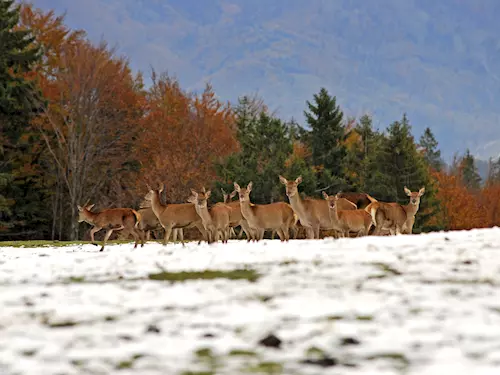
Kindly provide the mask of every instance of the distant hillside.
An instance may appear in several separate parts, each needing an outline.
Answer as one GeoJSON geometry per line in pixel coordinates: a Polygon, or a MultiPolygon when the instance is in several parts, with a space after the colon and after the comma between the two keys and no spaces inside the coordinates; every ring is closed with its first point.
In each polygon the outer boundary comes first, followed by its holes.
{"type": "Polygon", "coordinates": [[[475,161],[478,172],[483,181],[484,182],[485,182],[488,176],[488,174],[489,166],[488,168],[489,162],[484,160],[478,159],[475,160],[475,161]]]}

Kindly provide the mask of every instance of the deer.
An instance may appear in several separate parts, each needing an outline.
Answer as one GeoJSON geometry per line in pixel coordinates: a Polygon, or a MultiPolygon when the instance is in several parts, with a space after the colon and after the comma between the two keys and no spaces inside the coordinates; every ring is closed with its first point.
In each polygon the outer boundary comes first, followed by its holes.
{"type": "Polygon", "coordinates": [[[373,224],[371,215],[363,209],[349,210],[338,210],[338,204],[340,200],[339,194],[330,197],[324,190],[322,193],[324,199],[327,201],[330,213],[330,218],[332,223],[332,227],[338,231],[341,237],[347,237],[351,231],[352,232],[357,233],[357,236],[364,236],[368,235],[370,229],[373,224]]]}
{"type": "Polygon", "coordinates": [[[372,217],[375,228],[374,235],[378,235],[384,230],[388,230],[391,235],[406,234],[412,234],[415,216],[419,209],[420,199],[425,194],[425,187],[423,187],[417,192],[411,192],[405,185],[404,191],[409,198],[409,203],[405,205],[393,202],[380,202],[368,195],[371,202],[365,209],[372,217]]]}
{"type": "Polygon", "coordinates": [[[187,200],[194,204],[196,212],[200,216],[204,228],[207,233],[209,243],[217,242],[220,235],[223,243],[227,243],[229,238],[230,228],[230,216],[232,209],[231,207],[223,203],[218,203],[214,205],[209,209],[208,206],[208,199],[211,195],[211,190],[205,190],[203,187],[202,192],[199,193],[192,189],[191,190],[191,197],[187,200]]]}
{"type": "Polygon", "coordinates": [[[234,182],[234,187],[239,195],[240,206],[242,215],[246,220],[252,232],[253,240],[257,241],[263,238],[264,233],[266,229],[272,230],[276,230],[281,241],[288,241],[290,237],[289,228],[294,225],[295,221],[294,213],[292,207],[288,204],[284,202],[278,202],[269,204],[257,205],[252,205],[250,198],[253,183],[251,180],[245,188],[241,188],[237,182],[234,182]]]}
{"type": "MultiPolygon", "coordinates": [[[[285,186],[288,199],[292,208],[298,217],[301,225],[305,230],[307,239],[319,239],[319,235],[320,229],[333,229],[328,204],[325,200],[308,198],[306,199],[302,199],[298,191],[298,185],[303,181],[302,176],[298,176],[294,181],[289,181],[284,177],[279,175],[280,182],[285,186]]],[[[354,210],[358,207],[353,203],[344,198],[338,198],[337,207],[341,210],[354,210]]]]}
{"type": "Polygon", "coordinates": [[[232,201],[233,197],[238,193],[234,190],[228,195],[225,190],[221,188],[221,190],[223,197],[223,202],[228,206],[232,208],[230,215],[230,228],[232,232],[236,236],[234,229],[235,227],[240,226],[241,228],[238,238],[242,237],[243,232],[245,233],[247,238],[247,243],[252,239],[251,231],[246,220],[242,215],[239,201],[232,201]]]}
{"type": "Polygon", "coordinates": [[[125,229],[133,235],[135,242],[134,248],[136,249],[140,238],[142,248],[144,245],[144,241],[143,232],[138,229],[139,224],[141,220],[141,216],[136,210],[129,208],[112,208],[103,210],[99,212],[93,212],[90,210],[94,207],[94,203],[89,205],[77,206],[79,214],[78,223],[85,222],[93,226],[90,231],[91,239],[91,243],[97,246],[94,238],[94,234],[102,229],[106,229],[106,232],[100,252],[104,250],[107,241],[113,232],[125,229]]]}
{"type": "MultiPolygon", "coordinates": [[[[201,232],[203,239],[206,239],[206,232],[203,226],[201,219],[197,213],[194,204],[190,203],[164,204],[161,202],[160,195],[164,188],[163,186],[156,190],[153,189],[148,185],[149,190],[144,199],[151,202],[151,208],[165,231],[163,245],[166,246],[171,234],[174,229],[197,227],[201,232]]],[[[180,239],[183,247],[185,246],[183,235],[180,239]]]]}

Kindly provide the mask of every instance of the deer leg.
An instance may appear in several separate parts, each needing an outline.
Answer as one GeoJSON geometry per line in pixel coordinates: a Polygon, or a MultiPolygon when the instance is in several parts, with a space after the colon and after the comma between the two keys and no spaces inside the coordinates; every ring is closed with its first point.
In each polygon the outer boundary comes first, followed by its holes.
{"type": "Polygon", "coordinates": [[[168,226],[164,226],[165,232],[164,238],[163,245],[166,246],[169,239],[172,231],[172,228],[169,224],[168,226]]]}
{"type": "Polygon", "coordinates": [[[102,229],[102,227],[93,227],[90,232],[91,239],[91,243],[94,245],[99,246],[95,243],[94,234],[102,229]]]}
{"type": "Polygon", "coordinates": [[[146,241],[148,241],[149,243],[151,235],[151,231],[147,230],[149,231],[146,231],[146,241]]]}
{"type": "Polygon", "coordinates": [[[320,225],[318,224],[313,227],[314,233],[314,237],[315,239],[319,239],[320,237],[320,225]]]}
{"type": "Polygon", "coordinates": [[[114,230],[115,229],[108,229],[108,230],[105,235],[103,242],[102,248],[100,249],[101,253],[103,251],[107,241],[114,230]]]}

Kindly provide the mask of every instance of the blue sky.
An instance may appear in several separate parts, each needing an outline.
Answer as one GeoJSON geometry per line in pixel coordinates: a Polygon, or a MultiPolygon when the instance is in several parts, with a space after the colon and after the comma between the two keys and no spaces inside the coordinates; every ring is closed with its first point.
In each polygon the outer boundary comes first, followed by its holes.
{"type": "Polygon", "coordinates": [[[447,161],[456,152],[462,152],[468,147],[481,159],[500,156],[500,9],[499,0],[200,0],[33,0],[34,5],[43,9],[55,9],[57,13],[67,12],[66,21],[70,27],[84,29],[92,40],[98,41],[102,38],[118,48],[119,53],[127,55],[134,69],[148,72],[150,67],[175,75],[186,89],[199,90],[210,80],[221,99],[235,101],[239,95],[257,93],[284,119],[294,118],[304,124],[303,111],[307,100],[323,86],[328,89],[348,115],[373,114],[375,126],[383,129],[406,112],[412,124],[414,134],[418,139],[426,126],[432,127],[447,161]]]}

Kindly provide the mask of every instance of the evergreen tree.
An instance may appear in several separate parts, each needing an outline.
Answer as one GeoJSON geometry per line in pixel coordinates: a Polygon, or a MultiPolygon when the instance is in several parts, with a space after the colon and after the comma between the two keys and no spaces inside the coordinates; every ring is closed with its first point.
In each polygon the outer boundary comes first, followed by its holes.
{"type": "Polygon", "coordinates": [[[500,183],[500,157],[498,157],[498,158],[495,162],[491,157],[489,160],[488,176],[487,180],[487,184],[490,185],[500,183]]]}
{"type": "Polygon", "coordinates": [[[0,221],[4,230],[15,226],[22,230],[33,213],[33,206],[39,208],[41,197],[30,178],[34,175],[25,172],[28,168],[39,155],[32,155],[29,133],[29,121],[39,110],[41,103],[40,94],[35,81],[27,78],[28,74],[41,57],[41,51],[34,43],[34,38],[29,30],[23,30],[15,29],[19,21],[19,6],[14,7],[14,0],[0,0],[0,138],[0,179],[3,186],[0,195],[0,221]]]}
{"type": "MultiPolygon", "coordinates": [[[[292,143],[289,136],[289,129],[285,123],[263,111],[258,114],[251,110],[248,98],[244,97],[239,100],[239,104],[236,109],[237,119],[237,136],[241,149],[238,153],[230,156],[224,163],[216,165],[216,172],[223,182],[217,182],[214,193],[219,194],[221,187],[228,191],[232,189],[234,180],[242,186],[253,180],[253,186],[251,198],[253,203],[269,203],[283,199],[283,193],[277,176],[286,172],[286,162],[292,152],[292,143]]],[[[217,194],[214,199],[221,199],[217,194]]]]}
{"type": "Polygon", "coordinates": [[[413,191],[417,190],[424,186],[427,189],[425,195],[421,202],[414,228],[414,232],[426,231],[430,229],[425,223],[437,212],[438,207],[438,203],[435,197],[436,189],[432,182],[428,168],[425,160],[421,153],[417,150],[417,146],[411,133],[411,126],[405,113],[402,120],[392,123],[387,130],[387,135],[383,142],[383,152],[379,153],[377,163],[382,169],[376,177],[378,185],[386,187],[386,191],[380,196],[381,200],[394,201],[403,204],[408,204],[408,198],[404,192],[404,185],[413,191]]]}
{"type": "Polygon", "coordinates": [[[442,169],[442,165],[443,163],[441,157],[441,152],[437,149],[438,143],[434,136],[434,135],[429,127],[427,127],[424,132],[420,139],[419,145],[424,149],[424,157],[429,166],[433,168],[434,170],[439,171],[442,169]]]}
{"type": "Polygon", "coordinates": [[[476,190],[480,188],[481,182],[481,178],[479,174],[475,163],[474,156],[471,154],[469,149],[467,149],[465,154],[461,161],[460,165],[460,169],[462,181],[464,185],[469,189],[476,190]]]}
{"type": "Polygon", "coordinates": [[[319,185],[330,185],[340,189],[345,186],[344,171],[344,161],[346,154],[346,148],[344,143],[345,135],[345,127],[343,121],[343,113],[340,108],[336,103],[336,97],[332,97],[325,88],[321,88],[320,92],[314,95],[313,103],[307,101],[308,111],[304,111],[307,122],[311,129],[305,139],[309,146],[312,152],[312,164],[319,168],[318,179],[319,185]]]}

